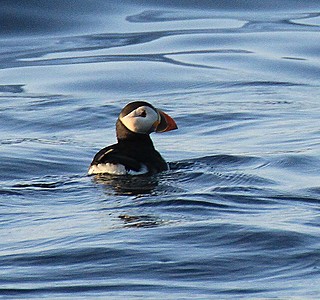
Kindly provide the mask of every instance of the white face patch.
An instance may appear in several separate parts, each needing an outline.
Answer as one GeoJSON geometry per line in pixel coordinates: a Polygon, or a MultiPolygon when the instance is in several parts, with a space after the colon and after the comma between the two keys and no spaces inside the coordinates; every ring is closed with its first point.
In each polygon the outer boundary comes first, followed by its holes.
{"type": "Polygon", "coordinates": [[[150,133],[155,122],[159,121],[160,116],[159,115],[155,110],[148,106],[141,106],[139,107],[120,119],[121,121],[124,125],[126,127],[131,131],[137,133],[145,134],[150,133]]]}

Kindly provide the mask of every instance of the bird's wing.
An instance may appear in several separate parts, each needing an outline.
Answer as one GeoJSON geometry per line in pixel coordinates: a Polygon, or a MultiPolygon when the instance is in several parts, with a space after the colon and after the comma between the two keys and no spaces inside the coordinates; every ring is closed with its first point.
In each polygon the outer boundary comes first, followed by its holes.
{"type": "Polygon", "coordinates": [[[122,153],[118,150],[117,145],[112,145],[107,147],[100,150],[95,156],[91,164],[92,165],[104,164],[108,163],[115,164],[120,164],[124,165],[127,170],[130,170],[139,171],[141,166],[140,162],[122,153]]]}

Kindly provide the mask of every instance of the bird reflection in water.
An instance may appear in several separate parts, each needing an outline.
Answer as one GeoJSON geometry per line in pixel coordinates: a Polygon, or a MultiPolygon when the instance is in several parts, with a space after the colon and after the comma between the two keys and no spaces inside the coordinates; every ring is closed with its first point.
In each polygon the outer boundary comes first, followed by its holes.
{"type": "Polygon", "coordinates": [[[106,174],[99,174],[94,177],[94,182],[101,184],[110,192],[111,188],[116,195],[137,195],[135,196],[141,195],[152,194],[158,185],[158,180],[156,176],[150,176],[146,175],[134,176],[126,175],[118,176],[106,174]]]}
{"type": "MultiPolygon", "coordinates": [[[[99,174],[94,177],[95,182],[103,185],[105,189],[106,193],[111,194],[110,193],[118,195],[127,196],[137,196],[135,197],[150,195],[154,194],[156,189],[158,185],[158,179],[156,175],[150,176],[145,175],[137,176],[132,176],[128,175],[122,176],[117,176],[106,174],[99,174]]],[[[124,227],[130,227],[147,228],[161,226],[165,221],[156,216],[150,215],[134,215],[127,213],[123,213],[118,216],[124,223],[124,227]]]]}
{"type": "Polygon", "coordinates": [[[125,215],[120,215],[119,218],[124,221],[125,225],[125,227],[141,227],[145,228],[156,227],[161,225],[165,222],[163,220],[155,216],[147,215],[142,215],[136,216],[138,215],[133,215],[123,214],[125,215]]]}

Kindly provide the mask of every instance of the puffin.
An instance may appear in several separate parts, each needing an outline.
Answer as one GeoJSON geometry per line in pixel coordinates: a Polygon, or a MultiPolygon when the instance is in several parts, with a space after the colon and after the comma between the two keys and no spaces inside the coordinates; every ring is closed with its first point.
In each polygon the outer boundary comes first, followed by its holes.
{"type": "Polygon", "coordinates": [[[104,174],[117,175],[131,175],[154,174],[163,171],[168,170],[168,165],[154,146],[150,136],[152,132],[162,133],[177,129],[177,125],[173,118],[161,110],[156,108],[148,102],[140,101],[136,101],[127,104],[121,111],[116,123],[116,131],[117,143],[106,147],[97,152],[92,161],[88,170],[88,175],[104,174]]]}

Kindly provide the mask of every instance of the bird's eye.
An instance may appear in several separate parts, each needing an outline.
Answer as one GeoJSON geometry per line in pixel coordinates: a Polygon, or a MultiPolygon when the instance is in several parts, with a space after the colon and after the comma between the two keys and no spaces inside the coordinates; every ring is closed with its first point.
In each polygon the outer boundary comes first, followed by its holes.
{"type": "Polygon", "coordinates": [[[139,112],[139,116],[142,117],[146,117],[146,115],[147,115],[145,110],[143,110],[139,112]]]}

